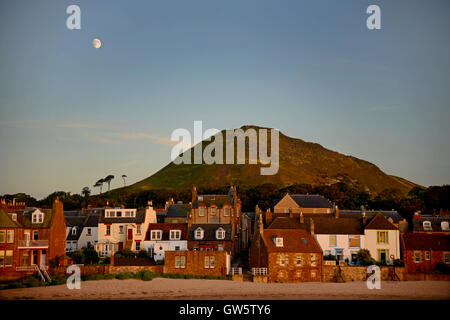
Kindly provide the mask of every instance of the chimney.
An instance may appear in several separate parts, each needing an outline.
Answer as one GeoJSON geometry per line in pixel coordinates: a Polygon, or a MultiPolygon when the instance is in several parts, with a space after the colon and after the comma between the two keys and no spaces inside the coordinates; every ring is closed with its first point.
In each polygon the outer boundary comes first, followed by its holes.
{"type": "Polygon", "coordinates": [[[366,223],[366,219],[367,221],[366,217],[366,213],[364,210],[362,213],[362,217],[363,225],[367,224],[366,223]]]}
{"type": "Polygon", "coordinates": [[[233,203],[234,201],[233,206],[235,206],[236,208],[237,204],[237,190],[235,184],[233,187],[233,203]]]}
{"type": "Polygon", "coordinates": [[[272,213],[269,208],[268,210],[267,208],[266,212],[265,217],[266,226],[269,226],[271,224],[272,220],[272,213]]]}
{"type": "Polygon", "coordinates": [[[300,213],[300,223],[304,224],[302,223],[304,223],[304,218],[302,210],[300,213]]]}
{"type": "Polygon", "coordinates": [[[335,218],[339,218],[339,209],[337,205],[335,207],[335,218]]]}
{"type": "Polygon", "coordinates": [[[313,237],[314,235],[314,231],[315,233],[314,226],[314,222],[312,218],[310,218],[310,232],[313,237]]]}
{"type": "Polygon", "coordinates": [[[263,220],[262,215],[261,213],[259,216],[259,230],[261,235],[262,235],[264,228],[263,220]]]}
{"type": "Polygon", "coordinates": [[[147,207],[152,207],[153,205],[152,204],[152,200],[151,200],[147,202],[147,207]]]}
{"type": "Polygon", "coordinates": [[[192,195],[192,203],[194,203],[194,202],[197,198],[197,191],[196,186],[193,186],[192,195]]]}

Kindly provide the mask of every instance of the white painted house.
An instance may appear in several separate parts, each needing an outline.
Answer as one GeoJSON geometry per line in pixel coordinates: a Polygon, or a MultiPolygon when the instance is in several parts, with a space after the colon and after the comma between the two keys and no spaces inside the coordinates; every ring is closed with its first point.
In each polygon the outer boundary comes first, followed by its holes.
{"type": "Polygon", "coordinates": [[[151,223],[148,227],[144,243],[144,247],[154,259],[156,261],[163,261],[165,256],[165,251],[182,251],[187,250],[187,231],[188,227],[187,223],[151,223]]]}
{"type": "Polygon", "coordinates": [[[66,253],[73,252],[82,249],[83,247],[87,247],[91,246],[94,247],[98,240],[98,228],[99,214],[92,214],[88,213],[90,214],[86,214],[75,216],[66,216],[66,253]]]}
{"type": "Polygon", "coordinates": [[[385,262],[389,264],[393,262],[392,259],[400,259],[400,234],[398,228],[387,219],[383,214],[379,213],[369,221],[364,227],[365,243],[365,248],[369,250],[372,257],[377,261],[385,262]]]}
{"type": "Polygon", "coordinates": [[[156,213],[150,202],[146,208],[141,210],[121,208],[107,208],[100,216],[98,228],[98,242],[94,247],[101,257],[110,256],[112,253],[125,248],[134,251],[138,251],[143,249],[143,243],[145,239],[145,235],[149,224],[157,222],[156,213]]]}

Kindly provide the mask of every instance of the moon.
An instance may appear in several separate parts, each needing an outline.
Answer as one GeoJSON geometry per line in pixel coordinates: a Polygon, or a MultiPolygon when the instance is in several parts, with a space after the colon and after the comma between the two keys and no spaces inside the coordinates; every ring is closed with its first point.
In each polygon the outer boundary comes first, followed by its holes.
{"type": "Polygon", "coordinates": [[[101,43],[100,39],[96,38],[94,38],[92,42],[92,44],[95,49],[99,49],[102,45],[102,41],[101,43]]]}

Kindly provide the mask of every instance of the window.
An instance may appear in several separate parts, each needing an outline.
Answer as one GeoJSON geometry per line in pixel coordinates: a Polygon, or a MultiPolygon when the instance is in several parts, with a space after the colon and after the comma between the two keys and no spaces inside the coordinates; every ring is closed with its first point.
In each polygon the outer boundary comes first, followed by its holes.
{"type": "Polygon", "coordinates": [[[180,246],[175,246],[175,251],[179,251],[180,250],[180,246]]]}
{"type": "Polygon", "coordinates": [[[215,256],[205,256],[205,268],[215,268],[215,256]]]}
{"type": "Polygon", "coordinates": [[[5,243],[6,237],[6,231],[4,230],[0,230],[0,243],[5,243]]]}
{"type": "Polygon", "coordinates": [[[224,249],[223,245],[218,245],[218,251],[223,251],[224,249]]]}
{"type": "Polygon", "coordinates": [[[181,238],[181,231],[179,230],[170,230],[170,240],[180,240],[181,238]]]}
{"type": "Polygon", "coordinates": [[[175,259],[175,268],[185,268],[186,266],[186,257],[184,256],[176,256],[175,259]]]}
{"type": "Polygon", "coordinates": [[[5,261],[5,252],[4,250],[0,250],[0,267],[4,267],[5,261]]]}
{"type": "Polygon", "coordinates": [[[25,231],[24,234],[24,240],[27,242],[31,241],[30,240],[30,231],[25,231]]]}
{"type": "Polygon", "coordinates": [[[125,211],[125,217],[131,217],[132,216],[131,211],[125,211]]]}
{"type": "Polygon", "coordinates": [[[301,270],[297,270],[296,272],[296,276],[297,278],[301,278],[302,276],[302,271],[301,270]]]}
{"type": "Polygon", "coordinates": [[[278,264],[281,266],[286,266],[287,262],[286,254],[279,254],[278,257],[278,264]]]}
{"type": "Polygon", "coordinates": [[[43,213],[37,210],[34,213],[33,211],[32,218],[32,223],[43,223],[43,213]]]}
{"type": "Polygon", "coordinates": [[[112,226],[108,225],[106,227],[106,235],[110,235],[111,233],[111,227],[112,226]]]}
{"type": "Polygon", "coordinates": [[[9,243],[14,243],[14,230],[9,230],[7,231],[6,242],[9,243]]]}
{"type": "Polygon", "coordinates": [[[140,241],[136,241],[136,246],[135,244],[136,250],[137,251],[141,250],[140,249],[140,241]]]}
{"type": "Polygon", "coordinates": [[[225,231],[221,226],[218,230],[217,228],[216,234],[216,238],[220,240],[226,239],[225,238],[225,231]]]}
{"type": "Polygon", "coordinates": [[[87,236],[91,236],[92,235],[91,230],[91,228],[87,228],[87,236]]]}
{"type": "Polygon", "coordinates": [[[286,272],[283,270],[282,270],[278,273],[278,277],[281,278],[285,278],[286,276],[286,272]]]}
{"type": "Polygon", "coordinates": [[[281,237],[276,237],[275,239],[275,243],[276,247],[283,247],[283,238],[281,237]]]}
{"type": "Polygon", "coordinates": [[[230,216],[231,211],[231,207],[227,206],[224,208],[224,216],[230,216]]]}
{"type": "Polygon", "coordinates": [[[117,211],[116,213],[116,217],[122,217],[122,212],[121,211],[117,211]]]}
{"type": "Polygon", "coordinates": [[[39,239],[39,231],[38,230],[34,230],[33,233],[33,240],[35,240],[35,241],[39,239]]]}
{"type": "Polygon", "coordinates": [[[429,221],[424,221],[423,224],[423,229],[426,231],[432,231],[431,222],[429,221]]]}
{"type": "Polygon", "coordinates": [[[17,221],[17,213],[12,213],[11,217],[13,221],[17,221]]]}
{"type": "Polygon", "coordinates": [[[205,216],[205,207],[201,206],[200,208],[199,206],[199,216],[205,216]]]}
{"type": "Polygon", "coordinates": [[[73,227],[71,230],[72,235],[76,235],[77,231],[77,227],[73,227]]]}
{"type": "Polygon", "coordinates": [[[449,222],[445,221],[444,221],[442,222],[441,223],[441,229],[447,231],[449,231],[450,230],[449,226],[449,222]]]}
{"type": "Polygon", "coordinates": [[[30,255],[29,251],[23,251],[22,260],[22,266],[29,266],[30,264],[30,255]]]}
{"type": "Polygon", "coordinates": [[[430,251],[425,251],[425,260],[430,260],[430,251]]]}
{"type": "Polygon", "coordinates": [[[204,232],[202,228],[197,228],[195,231],[195,239],[199,240],[203,239],[204,232]]]}
{"type": "Polygon", "coordinates": [[[154,254],[154,248],[155,247],[151,246],[148,248],[149,256],[152,258],[154,254]]]}
{"type": "Polygon", "coordinates": [[[360,246],[360,237],[358,236],[349,236],[349,247],[355,248],[359,248],[360,246]]]}
{"type": "Polygon", "coordinates": [[[444,256],[443,259],[445,264],[450,264],[450,253],[448,252],[446,252],[442,255],[444,256]]]}
{"type": "Polygon", "coordinates": [[[13,250],[6,250],[5,259],[5,266],[12,266],[13,264],[13,250]]]}
{"type": "Polygon", "coordinates": [[[162,231],[160,230],[152,230],[151,233],[151,240],[161,240],[162,238],[162,231]]]}
{"type": "Polygon", "coordinates": [[[119,226],[119,233],[122,234],[124,233],[124,231],[123,228],[124,230],[123,226],[119,226]]]}
{"type": "Polygon", "coordinates": [[[311,266],[317,266],[316,254],[315,256],[315,254],[311,254],[310,257],[311,262],[311,266]]]}
{"type": "Polygon", "coordinates": [[[218,208],[214,207],[211,207],[211,215],[216,215],[216,209],[218,208]]]}
{"type": "Polygon", "coordinates": [[[316,278],[317,274],[316,271],[311,271],[311,278],[314,278],[312,279],[316,278]]]}
{"type": "Polygon", "coordinates": [[[139,223],[137,226],[136,232],[137,234],[141,234],[142,227],[139,223]]]}
{"type": "Polygon", "coordinates": [[[336,235],[330,235],[329,238],[329,246],[336,246],[337,241],[336,240],[336,235]]]}
{"type": "Polygon", "coordinates": [[[303,262],[303,258],[302,254],[297,254],[296,257],[296,265],[298,266],[302,266],[303,262]]]}
{"type": "Polygon", "coordinates": [[[388,238],[388,231],[377,231],[377,244],[387,244],[389,243],[388,238]]]}
{"type": "Polygon", "coordinates": [[[421,261],[421,253],[419,252],[414,252],[414,262],[416,263],[420,263],[421,261]]]}

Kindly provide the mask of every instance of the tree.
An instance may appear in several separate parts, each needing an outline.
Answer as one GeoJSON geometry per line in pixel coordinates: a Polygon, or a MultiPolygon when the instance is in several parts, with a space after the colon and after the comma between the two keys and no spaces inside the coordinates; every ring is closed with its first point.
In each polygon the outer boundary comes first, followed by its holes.
{"type": "Polygon", "coordinates": [[[122,175],[122,177],[124,184],[124,188],[126,185],[126,181],[125,180],[127,177],[127,175],[122,175]]]}
{"type": "Polygon", "coordinates": [[[105,183],[106,182],[108,185],[108,191],[110,191],[110,184],[113,179],[114,179],[114,175],[109,175],[103,179],[105,183]]]}
{"type": "Polygon", "coordinates": [[[100,195],[102,192],[102,188],[104,181],[105,183],[104,179],[99,179],[94,185],[94,187],[99,187],[100,189],[100,195]]]}
{"type": "Polygon", "coordinates": [[[84,197],[86,197],[90,196],[91,192],[89,188],[89,186],[88,188],[87,186],[83,188],[81,192],[84,197]]]}
{"type": "Polygon", "coordinates": [[[84,257],[84,262],[87,264],[94,264],[98,263],[99,259],[99,257],[97,251],[93,250],[95,249],[91,247],[85,247],[84,249],[83,247],[82,253],[84,257]]]}
{"type": "Polygon", "coordinates": [[[369,265],[373,265],[377,262],[371,257],[370,251],[366,249],[360,249],[357,254],[357,260],[359,263],[359,264],[364,266],[369,265]]]}

